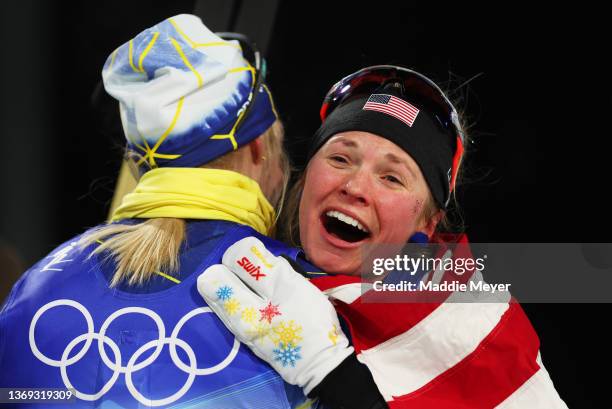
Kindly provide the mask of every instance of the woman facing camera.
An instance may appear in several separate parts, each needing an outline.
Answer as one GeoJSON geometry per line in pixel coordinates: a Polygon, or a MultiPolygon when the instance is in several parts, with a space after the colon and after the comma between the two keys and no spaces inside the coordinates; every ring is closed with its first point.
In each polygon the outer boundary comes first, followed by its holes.
{"type": "MultiPolygon", "coordinates": [[[[361,290],[360,275],[363,261],[385,246],[407,243],[434,243],[441,247],[440,257],[451,259],[463,255],[453,249],[456,243],[467,245],[466,235],[439,234],[453,194],[464,154],[465,134],[456,110],[442,91],[432,81],[417,72],[397,66],[375,66],[362,69],[340,80],[326,96],[321,111],[322,125],[311,140],[307,167],[290,194],[287,208],[289,219],[284,225],[293,241],[304,249],[306,261],[296,252],[289,254],[290,263],[267,252],[253,237],[235,243],[223,256],[223,266],[213,266],[199,278],[198,289],[231,331],[278,371],[288,382],[307,387],[317,366],[326,367],[326,375],[316,388],[304,389],[311,396],[360,395],[358,385],[351,385],[348,368],[351,357],[367,367],[387,405],[392,408],[493,408],[565,408],[540,360],[538,338],[519,305],[506,292],[493,298],[477,294],[467,302],[457,302],[457,294],[449,293],[435,302],[371,302],[361,290]],[[244,303],[276,305],[278,314],[272,321],[270,335],[292,319],[296,335],[290,342],[295,358],[287,366],[278,353],[285,348],[266,334],[250,335],[238,317],[230,315],[206,287],[214,280],[230,284],[244,303]],[[315,286],[329,297],[341,319],[340,324],[354,349],[340,365],[333,352],[338,349],[338,332],[324,307],[326,300],[316,296],[315,286]],[[267,261],[256,266],[269,278],[257,280],[240,269],[240,259],[255,247],[267,261]],[[294,270],[314,271],[310,261],[328,275],[303,273],[310,281],[303,279],[294,270]]],[[[424,271],[421,281],[446,282],[453,277],[452,271],[444,275],[437,271],[424,271]]],[[[471,269],[464,280],[482,280],[481,272],[471,269]]]]}

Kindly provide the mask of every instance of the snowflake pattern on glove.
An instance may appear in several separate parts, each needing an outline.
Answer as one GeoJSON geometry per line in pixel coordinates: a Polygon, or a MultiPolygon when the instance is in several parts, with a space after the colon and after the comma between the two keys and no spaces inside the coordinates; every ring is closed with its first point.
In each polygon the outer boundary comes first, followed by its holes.
{"type": "Polygon", "coordinates": [[[340,333],[338,329],[335,324],[334,324],[331,331],[328,332],[328,337],[334,346],[337,344],[338,339],[340,335],[340,333]]]}
{"type": "Polygon", "coordinates": [[[265,339],[269,337],[271,330],[272,332],[272,327],[268,323],[264,322],[256,322],[250,326],[250,328],[246,330],[248,336],[256,341],[263,343],[265,339]]]}
{"type": "Polygon", "coordinates": [[[250,324],[254,324],[256,319],[257,314],[255,308],[251,307],[247,307],[242,311],[241,315],[241,319],[246,322],[250,324]]]}
{"type": "Polygon", "coordinates": [[[229,315],[232,315],[236,313],[240,310],[240,302],[235,299],[229,299],[229,300],[225,302],[223,306],[229,315]]]}
{"type": "Polygon", "coordinates": [[[226,301],[230,299],[233,294],[233,290],[230,286],[225,285],[221,287],[216,291],[217,298],[222,301],[226,301]]]}
{"type": "Polygon", "coordinates": [[[260,321],[265,320],[270,324],[272,320],[275,316],[279,316],[283,314],[279,311],[278,305],[273,305],[270,301],[267,306],[262,309],[259,309],[261,315],[260,317],[260,321]]]}
{"type": "Polygon", "coordinates": [[[289,366],[295,367],[296,361],[302,358],[300,354],[301,346],[294,346],[291,344],[285,344],[281,342],[278,347],[273,350],[274,356],[274,360],[279,362],[285,367],[289,366]]]}
{"type": "Polygon", "coordinates": [[[275,344],[296,345],[302,340],[301,334],[302,332],[302,327],[298,325],[292,320],[288,322],[282,321],[277,325],[273,327],[273,341],[275,344]]]}

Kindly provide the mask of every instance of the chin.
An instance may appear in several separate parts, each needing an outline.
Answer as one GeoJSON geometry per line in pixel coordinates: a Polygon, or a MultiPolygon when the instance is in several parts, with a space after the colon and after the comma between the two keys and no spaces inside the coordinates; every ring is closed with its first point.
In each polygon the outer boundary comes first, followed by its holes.
{"type": "Polygon", "coordinates": [[[323,271],[329,273],[351,275],[360,275],[360,265],[359,258],[352,255],[351,256],[319,250],[315,249],[309,253],[314,255],[313,257],[309,257],[310,261],[323,271]]]}

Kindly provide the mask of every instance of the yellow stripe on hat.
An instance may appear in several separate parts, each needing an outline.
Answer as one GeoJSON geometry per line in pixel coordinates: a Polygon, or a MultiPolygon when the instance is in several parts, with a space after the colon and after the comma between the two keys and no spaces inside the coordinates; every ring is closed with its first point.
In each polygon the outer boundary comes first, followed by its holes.
{"type": "Polygon", "coordinates": [[[198,83],[198,88],[202,87],[203,83],[203,81],[201,75],[196,71],[187,58],[179,44],[174,38],[170,37],[170,39],[173,45],[179,54],[185,65],[193,72],[197,79],[198,83]]]}
{"type": "Polygon", "coordinates": [[[265,91],[268,95],[271,107],[276,119],[279,119],[279,116],[276,109],[274,101],[270,92],[266,85],[267,84],[262,84],[262,86],[265,91]]]}
{"type": "Polygon", "coordinates": [[[214,135],[209,138],[215,140],[229,139],[232,144],[233,148],[233,150],[237,150],[239,148],[238,147],[237,143],[233,134],[233,130],[232,128],[232,132],[228,134],[218,135],[214,135]]]}
{"type": "Polygon", "coordinates": [[[248,71],[252,73],[254,76],[254,68],[250,66],[246,67],[241,67],[233,68],[228,71],[230,73],[234,73],[248,71]]]}
{"type": "MultiPolygon", "coordinates": [[[[246,112],[246,109],[243,109],[238,118],[234,123],[233,127],[228,134],[219,134],[211,136],[210,139],[217,140],[230,139],[234,150],[238,150],[238,145],[235,138],[235,133],[238,122],[239,123],[246,112]]],[[[247,71],[251,72],[251,87],[255,87],[255,69],[245,60],[247,67],[242,67],[234,68],[229,70],[230,73],[234,72],[247,71]]],[[[252,90],[250,94],[250,104],[254,103],[254,94],[257,90],[252,90]]]]}
{"type": "Polygon", "coordinates": [[[155,162],[155,158],[166,159],[176,159],[182,155],[176,155],[160,154],[156,152],[159,147],[170,133],[176,124],[181,112],[185,97],[183,95],[179,100],[174,116],[169,126],[163,134],[159,138],[153,148],[149,148],[145,138],[142,138],[145,144],[146,148],[146,153],[137,163],[138,166],[148,159],[149,160],[149,164],[153,167],[157,166],[155,162]]]}
{"type": "Polygon", "coordinates": [[[143,65],[144,60],[151,49],[155,43],[160,33],[159,32],[155,32],[151,40],[141,55],[139,61],[139,68],[140,72],[144,72],[143,65]]]}
{"type": "Polygon", "coordinates": [[[217,42],[199,43],[195,42],[184,33],[173,19],[169,18],[168,20],[175,29],[192,48],[204,47],[215,46],[228,46],[242,50],[242,49],[239,45],[229,42],[225,41],[217,42]]]}
{"type": "Polygon", "coordinates": [[[242,51],[242,49],[239,45],[235,44],[225,41],[221,42],[217,42],[199,43],[193,43],[195,44],[194,48],[206,47],[219,46],[229,46],[238,49],[242,51]]]}
{"type": "Polygon", "coordinates": [[[131,67],[134,72],[139,72],[138,68],[133,64],[133,40],[130,40],[129,43],[129,50],[128,55],[129,63],[131,67]]]}

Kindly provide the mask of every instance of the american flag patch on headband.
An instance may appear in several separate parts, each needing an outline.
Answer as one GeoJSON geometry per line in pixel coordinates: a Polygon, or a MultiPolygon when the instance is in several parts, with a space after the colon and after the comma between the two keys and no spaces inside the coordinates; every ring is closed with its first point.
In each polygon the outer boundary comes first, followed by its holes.
{"type": "Polygon", "coordinates": [[[386,94],[372,94],[364,106],[362,110],[371,110],[381,112],[396,118],[407,124],[411,128],[420,110],[418,109],[407,102],[394,96],[386,94]]]}

